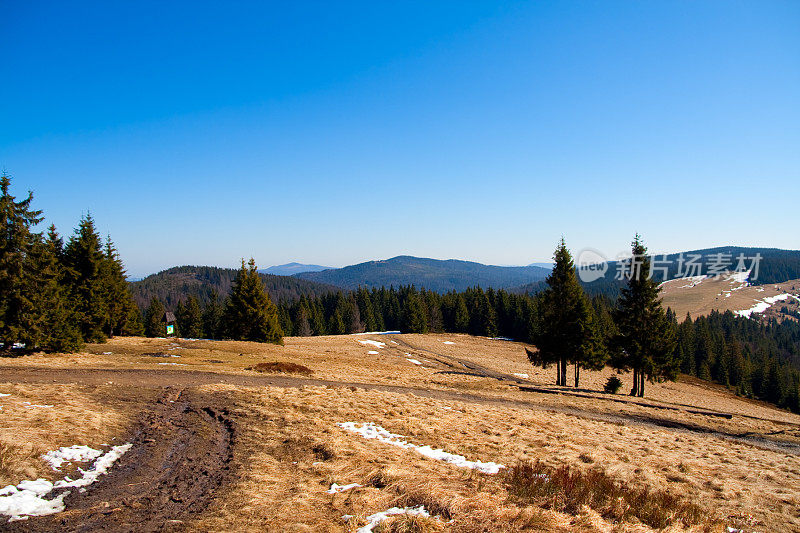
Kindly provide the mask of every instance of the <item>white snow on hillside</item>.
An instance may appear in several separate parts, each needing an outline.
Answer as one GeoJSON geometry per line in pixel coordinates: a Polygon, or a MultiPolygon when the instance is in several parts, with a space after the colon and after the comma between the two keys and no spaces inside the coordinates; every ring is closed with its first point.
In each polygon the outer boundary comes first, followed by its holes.
{"type": "Polygon", "coordinates": [[[757,302],[754,306],[746,310],[735,311],[735,314],[745,317],[751,317],[752,313],[763,313],[773,305],[779,301],[785,300],[789,298],[789,294],[785,293],[769,297],[766,297],[762,300],[757,302]]]}
{"type": "Polygon", "coordinates": [[[427,445],[421,446],[407,442],[402,435],[391,433],[380,426],[373,423],[365,423],[359,426],[356,422],[345,422],[336,424],[347,431],[356,433],[367,439],[373,439],[408,450],[412,450],[426,457],[446,462],[462,468],[474,469],[487,474],[496,474],[504,465],[492,462],[471,461],[460,455],[452,454],[441,449],[434,449],[427,445]]]}
{"type": "Polygon", "coordinates": [[[747,283],[751,270],[746,271],[738,271],[731,274],[727,279],[733,282],[740,283],[747,283]]]}
{"type": "Polygon", "coordinates": [[[454,345],[455,343],[451,341],[444,341],[443,344],[448,345],[454,345]]]}
{"type": "Polygon", "coordinates": [[[514,373],[513,375],[516,377],[523,379],[528,379],[529,377],[530,376],[526,373],[514,373]]]}
{"type": "Polygon", "coordinates": [[[411,358],[407,358],[407,362],[408,361],[416,365],[422,365],[422,363],[416,359],[411,358]]]}
{"type": "Polygon", "coordinates": [[[358,342],[362,344],[363,345],[369,345],[373,346],[377,348],[383,348],[387,345],[386,344],[382,342],[371,340],[359,340],[358,342]]]}
{"type": "Polygon", "coordinates": [[[380,353],[377,351],[368,351],[368,354],[371,355],[377,355],[380,353]]]}

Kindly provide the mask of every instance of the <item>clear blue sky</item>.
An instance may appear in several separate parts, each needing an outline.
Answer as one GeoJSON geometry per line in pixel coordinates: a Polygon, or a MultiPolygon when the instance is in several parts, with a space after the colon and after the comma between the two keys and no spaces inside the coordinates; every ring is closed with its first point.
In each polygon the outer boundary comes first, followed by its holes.
{"type": "Polygon", "coordinates": [[[178,264],[238,265],[239,258],[254,256],[261,267],[293,260],[337,266],[403,254],[513,265],[548,259],[562,233],[573,250],[591,246],[612,255],[624,250],[637,230],[653,251],[675,251],[726,244],[800,248],[800,2],[724,1],[517,3],[417,2],[54,2],[0,1],[0,167],[12,176],[15,194],[33,190],[36,204],[67,235],[87,209],[117,243],[131,275],[139,276],[178,264]]]}

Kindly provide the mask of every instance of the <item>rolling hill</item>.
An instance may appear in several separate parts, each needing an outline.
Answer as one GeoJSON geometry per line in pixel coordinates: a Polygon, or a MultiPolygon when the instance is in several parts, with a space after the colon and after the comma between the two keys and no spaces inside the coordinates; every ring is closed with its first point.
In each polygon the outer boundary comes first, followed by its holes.
{"type": "MultiPolygon", "coordinates": [[[[763,285],[776,284],[800,278],[800,251],[766,248],[724,246],[719,247],[675,253],[664,256],[658,255],[657,259],[668,267],[665,277],[662,271],[654,271],[654,278],[661,282],[681,277],[686,274],[678,271],[679,259],[681,253],[686,261],[693,255],[701,256],[702,271],[696,274],[703,275],[707,273],[709,263],[712,263],[719,254],[730,258],[730,270],[736,270],[736,258],[741,254],[748,258],[761,254],[761,259],[758,266],[758,277],[749,279],[750,285],[763,285]]],[[[589,295],[603,295],[615,299],[624,283],[615,278],[619,265],[619,261],[610,261],[604,276],[594,281],[582,284],[589,295]]],[[[547,287],[543,281],[536,281],[514,288],[513,292],[533,294],[547,287]]],[[[745,267],[750,269],[750,260],[745,267]]]]}
{"type": "Polygon", "coordinates": [[[281,276],[290,276],[305,272],[315,272],[329,269],[332,267],[323,266],[319,265],[303,264],[295,262],[291,262],[286,264],[272,266],[264,269],[260,269],[259,273],[271,274],[281,276]]]}
{"type": "Polygon", "coordinates": [[[293,277],[332,285],[346,289],[354,289],[360,286],[372,287],[412,285],[438,292],[460,291],[477,285],[486,288],[509,288],[544,279],[550,270],[536,266],[514,267],[501,267],[460,260],[439,260],[406,256],[399,256],[387,260],[366,262],[342,268],[315,272],[304,272],[293,277]]]}
{"type": "MultiPolygon", "coordinates": [[[[238,270],[204,266],[178,266],[148,276],[142,280],[129,283],[136,303],[141,307],[146,307],[153,296],[159,298],[169,310],[180,301],[191,295],[195,297],[203,304],[209,300],[214,290],[223,298],[229,293],[238,270]]],[[[310,296],[318,296],[338,289],[332,286],[293,277],[279,276],[261,273],[268,293],[274,302],[296,299],[303,295],[310,296]]]]}

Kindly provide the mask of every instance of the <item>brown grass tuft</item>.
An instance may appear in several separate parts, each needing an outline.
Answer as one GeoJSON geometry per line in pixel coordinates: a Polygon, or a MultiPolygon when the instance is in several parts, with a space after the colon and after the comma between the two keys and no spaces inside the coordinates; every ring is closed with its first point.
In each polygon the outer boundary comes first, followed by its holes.
{"type": "Polygon", "coordinates": [[[566,466],[558,468],[550,467],[541,462],[521,462],[504,472],[504,481],[510,495],[523,502],[571,514],[578,514],[584,505],[595,510],[605,518],[615,520],[630,521],[635,518],[654,528],[664,528],[679,522],[686,526],[700,525],[707,522],[707,513],[700,507],[671,494],[626,486],[601,471],[595,469],[584,471],[566,466]]]}
{"type": "Polygon", "coordinates": [[[374,530],[375,533],[430,533],[443,530],[442,523],[434,518],[409,515],[401,515],[396,518],[391,518],[379,524],[374,530]]]}
{"type": "Polygon", "coordinates": [[[305,375],[309,375],[313,374],[313,371],[307,367],[299,364],[288,362],[282,362],[274,361],[276,362],[260,363],[246,369],[264,373],[293,373],[305,375]]]}

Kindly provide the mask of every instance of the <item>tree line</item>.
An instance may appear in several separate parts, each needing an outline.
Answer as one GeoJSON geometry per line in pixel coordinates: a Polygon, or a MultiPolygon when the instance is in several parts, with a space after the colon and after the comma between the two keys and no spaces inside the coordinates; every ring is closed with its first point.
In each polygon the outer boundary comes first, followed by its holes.
{"type": "Polygon", "coordinates": [[[52,224],[45,232],[36,232],[35,227],[43,220],[42,211],[32,209],[33,194],[29,193],[25,199],[19,200],[10,192],[10,178],[4,174],[0,179],[0,342],[3,351],[22,346],[29,350],[60,351],[66,352],[78,350],[84,342],[102,342],[114,334],[137,335],[143,333],[139,310],[131,297],[122,262],[110,236],[104,241],[100,238],[91,215],[84,215],[66,244],[52,224]]]}

